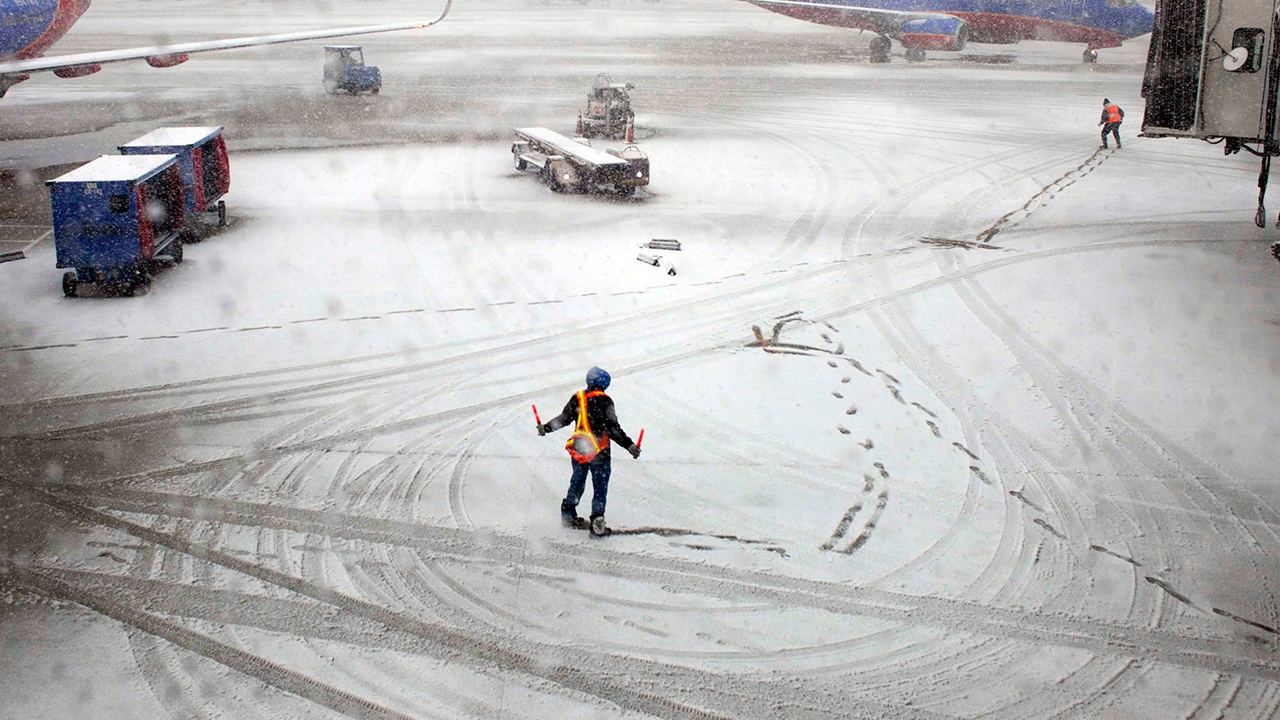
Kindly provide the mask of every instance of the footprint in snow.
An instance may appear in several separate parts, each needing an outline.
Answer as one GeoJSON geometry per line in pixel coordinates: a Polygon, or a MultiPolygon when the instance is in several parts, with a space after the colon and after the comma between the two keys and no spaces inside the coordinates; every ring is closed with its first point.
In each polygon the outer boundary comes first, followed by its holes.
{"type": "Polygon", "coordinates": [[[847,360],[851,366],[852,366],[860,372],[870,377],[872,373],[865,369],[859,361],[853,358],[847,358],[847,360]]]}
{"type": "Polygon", "coordinates": [[[1010,490],[1009,494],[1037,511],[1044,512],[1043,508],[1027,498],[1020,490],[1010,490]]]}
{"type": "Polygon", "coordinates": [[[1159,578],[1151,576],[1146,576],[1145,580],[1161,589],[1166,593],[1175,599],[1191,607],[1195,607],[1195,603],[1186,596],[1178,592],[1167,582],[1159,578]]]}
{"type": "Polygon", "coordinates": [[[1056,537],[1063,540],[1067,540],[1068,538],[1047,522],[1039,518],[1033,519],[1033,522],[1042,527],[1056,537]]]}
{"type": "Polygon", "coordinates": [[[952,445],[963,452],[970,456],[974,460],[981,460],[976,455],[965,446],[958,442],[953,441],[952,445]]]}
{"type": "Polygon", "coordinates": [[[937,416],[934,412],[917,402],[912,402],[911,405],[919,409],[927,414],[936,420],[937,416]]]}
{"type": "Polygon", "coordinates": [[[1100,545],[1093,544],[1089,546],[1092,550],[1106,554],[1129,563],[1135,567],[1142,567],[1141,563],[1134,559],[1100,545]]]}

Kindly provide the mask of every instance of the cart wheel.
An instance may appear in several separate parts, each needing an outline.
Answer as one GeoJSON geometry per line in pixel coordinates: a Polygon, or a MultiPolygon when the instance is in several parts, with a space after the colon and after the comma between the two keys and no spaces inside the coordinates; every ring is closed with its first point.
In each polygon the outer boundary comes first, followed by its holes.
{"type": "Polygon", "coordinates": [[[172,260],[173,264],[177,265],[183,263],[184,249],[184,242],[180,239],[176,239],[171,243],[169,254],[172,260]]]}
{"type": "Polygon", "coordinates": [[[62,289],[66,297],[76,297],[79,283],[75,272],[65,272],[62,278],[62,289]]]}
{"type": "Polygon", "coordinates": [[[371,89],[371,94],[376,95],[380,93],[380,87],[376,87],[371,89]]]}
{"type": "Polygon", "coordinates": [[[551,163],[549,161],[542,169],[543,179],[552,191],[558,193],[563,192],[564,187],[557,177],[551,163]]]}
{"type": "Polygon", "coordinates": [[[515,164],[517,170],[521,171],[525,171],[527,168],[527,162],[523,159],[517,156],[515,164]]]}
{"type": "Polygon", "coordinates": [[[634,194],[636,189],[635,186],[620,186],[617,190],[617,194],[622,197],[628,197],[634,194]]]}
{"type": "Polygon", "coordinates": [[[217,205],[218,219],[218,227],[225,227],[227,223],[226,216],[226,208],[225,201],[220,200],[217,205]]]}
{"type": "Polygon", "coordinates": [[[149,291],[151,283],[151,277],[143,273],[137,275],[124,282],[121,291],[122,295],[126,297],[133,297],[139,294],[145,294],[149,291]]]}

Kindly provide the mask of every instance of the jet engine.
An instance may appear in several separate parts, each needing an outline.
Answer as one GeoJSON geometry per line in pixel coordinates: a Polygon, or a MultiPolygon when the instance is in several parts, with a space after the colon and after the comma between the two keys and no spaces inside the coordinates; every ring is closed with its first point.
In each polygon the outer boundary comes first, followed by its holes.
{"type": "Polygon", "coordinates": [[[953,17],[936,17],[908,21],[901,26],[899,39],[903,47],[911,50],[958,51],[964,49],[967,43],[969,34],[968,27],[963,20],[953,17]]]}

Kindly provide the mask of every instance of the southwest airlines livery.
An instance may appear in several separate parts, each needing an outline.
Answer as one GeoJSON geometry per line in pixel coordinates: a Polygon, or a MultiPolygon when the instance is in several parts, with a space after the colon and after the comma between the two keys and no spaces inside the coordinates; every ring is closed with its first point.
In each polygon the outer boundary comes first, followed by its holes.
{"type": "Polygon", "coordinates": [[[801,0],[743,0],[773,12],[820,24],[871,31],[880,35],[872,44],[872,60],[887,61],[892,37],[906,48],[908,60],[922,60],[926,50],[955,51],[963,49],[967,43],[1012,44],[1024,39],[1087,44],[1084,62],[1096,61],[1096,49],[1118,47],[1122,41],[1152,32],[1154,14],[1134,0],[824,0],[820,2],[801,0]]]}
{"type": "Polygon", "coordinates": [[[425,28],[440,22],[448,13],[453,0],[447,0],[443,11],[433,20],[380,25],[362,26],[294,33],[204,41],[47,57],[43,54],[65,34],[89,7],[91,0],[0,0],[0,98],[14,85],[29,78],[32,72],[51,71],[60,78],[78,77],[98,72],[103,64],[144,58],[152,67],[170,67],[186,61],[190,54],[218,50],[377,33],[401,30],[425,28]]]}

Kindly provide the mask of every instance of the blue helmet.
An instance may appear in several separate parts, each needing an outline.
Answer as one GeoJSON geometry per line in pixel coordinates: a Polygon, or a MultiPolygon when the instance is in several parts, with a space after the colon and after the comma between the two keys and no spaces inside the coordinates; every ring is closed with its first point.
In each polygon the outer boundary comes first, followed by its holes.
{"type": "Polygon", "coordinates": [[[588,372],[586,376],[586,386],[588,390],[606,390],[611,382],[611,378],[608,372],[598,367],[592,367],[588,372]]]}

